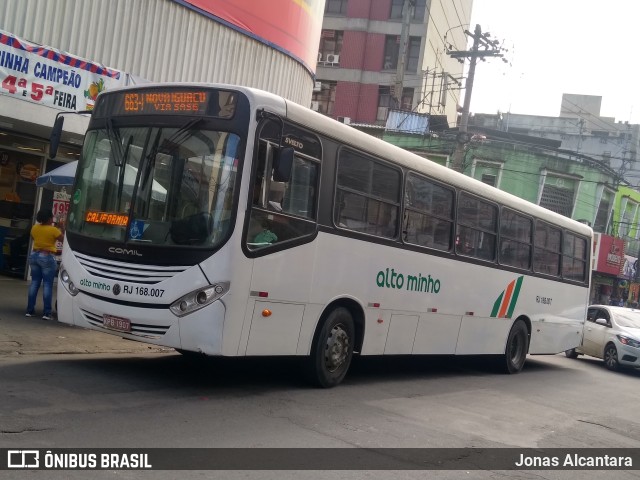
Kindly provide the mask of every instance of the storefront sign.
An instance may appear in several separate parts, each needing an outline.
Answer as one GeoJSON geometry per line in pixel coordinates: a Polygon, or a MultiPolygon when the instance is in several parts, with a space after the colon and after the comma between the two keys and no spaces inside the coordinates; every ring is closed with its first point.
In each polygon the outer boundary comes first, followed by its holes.
{"type": "MultiPolygon", "coordinates": [[[[70,201],[70,194],[67,193],[64,187],[59,191],[55,191],[53,195],[53,209],[54,221],[58,226],[62,223],[66,224],[67,214],[69,209],[70,201]]],[[[56,241],[56,247],[59,253],[61,251],[63,246],[62,242],[56,241]]]]}
{"type": "Polygon", "coordinates": [[[595,247],[594,251],[597,262],[594,270],[600,272],[616,276],[622,275],[625,257],[624,254],[624,240],[600,233],[594,234],[594,243],[595,247]]]}
{"type": "Polygon", "coordinates": [[[92,109],[98,94],[103,90],[126,84],[125,72],[112,69],[51,48],[39,45],[20,39],[9,33],[0,30],[0,94],[62,110],[84,111],[92,109]]]}

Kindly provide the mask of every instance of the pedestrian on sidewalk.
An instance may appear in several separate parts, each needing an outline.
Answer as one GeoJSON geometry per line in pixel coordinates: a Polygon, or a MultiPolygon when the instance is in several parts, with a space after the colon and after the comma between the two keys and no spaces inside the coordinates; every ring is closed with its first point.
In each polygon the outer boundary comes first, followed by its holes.
{"type": "Polygon", "coordinates": [[[53,284],[57,269],[57,263],[55,259],[56,250],[56,241],[62,241],[64,237],[64,231],[53,225],[53,215],[50,209],[43,208],[39,210],[36,217],[37,223],[31,228],[31,236],[33,240],[33,249],[29,258],[32,280],[28,293],[28,303],[26,316],[35,316],[35,308],[40,284],[43,283],[43,319],[52,320],[52,306],[53,284]]]}

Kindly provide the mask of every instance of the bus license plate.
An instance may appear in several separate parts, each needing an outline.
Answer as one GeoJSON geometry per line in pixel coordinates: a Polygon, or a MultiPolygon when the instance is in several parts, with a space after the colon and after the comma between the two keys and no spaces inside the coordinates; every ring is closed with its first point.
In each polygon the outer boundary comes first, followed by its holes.
{"type": "Polygon", "coordinates": [[[131,323],[129,319],[108,315],[104,314],[103,317],[103,326],[106,328],[126,332],[131,332],[131,323]]]}

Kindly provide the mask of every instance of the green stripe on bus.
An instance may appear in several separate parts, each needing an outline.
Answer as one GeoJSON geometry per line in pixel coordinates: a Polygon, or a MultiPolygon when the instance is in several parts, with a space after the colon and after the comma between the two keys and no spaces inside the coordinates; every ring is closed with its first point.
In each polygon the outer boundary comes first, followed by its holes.
{"type": "Polygon", "coordinates": [[[493,309],[490,316],[492,317],[496,317],[500,308],[501,303],[505,292],[503,291],[497,299],[494,304],[493,309]]]}
{"type": "Polygon", "coordinates": [[[517,280],[509,307],[507,314],[507,318],[511,318],[517,302],[520,291],[523,281],[524,276],[520,276],[517,280]]]}

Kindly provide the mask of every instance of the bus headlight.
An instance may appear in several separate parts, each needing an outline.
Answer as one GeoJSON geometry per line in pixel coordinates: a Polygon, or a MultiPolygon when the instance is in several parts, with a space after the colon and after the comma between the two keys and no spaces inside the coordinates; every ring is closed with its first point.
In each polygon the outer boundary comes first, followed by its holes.
{"type": "Polygon", "coordinates": [[[75,296],[79,293],[79,289],[75,285],[71,279],[69,274],[61,264],[60,269],[60,273],[59,277],[61,282],[65,287],[68,292],[73,296],[75,296]]]}
{"type": "Polygon", "coordinates": [[[181,317],[198,310],[212,303],[222,297],[229,289],[230,283],[228,282],[220,282],[215,284],[189,293],[174,302],[170,307],[170,309],[176,316],[181,317]]]}

